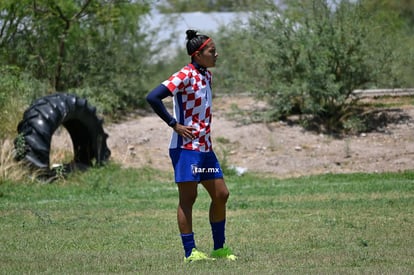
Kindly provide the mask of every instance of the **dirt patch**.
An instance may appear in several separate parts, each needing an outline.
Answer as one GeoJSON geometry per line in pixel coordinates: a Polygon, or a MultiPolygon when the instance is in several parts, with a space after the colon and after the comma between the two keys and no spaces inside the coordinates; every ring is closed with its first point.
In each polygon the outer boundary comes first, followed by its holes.
{"type": "MultiPolygon", "coordinates": [[[[334,173],[403,171],[413,169],[414,157],[414,106],[405,106],[390,110],[404,116],[405,120],[385,122],[378,131],[351,136],[344,138],[337,138],[327,135],[306,131],[299,125],[290,125],[283,122],[245,124],[228,118],[228,114],[231,108],[250,109],[258,109],[263,108],[263,103],[257,102],[247,97],[236,98],[228,97],[215,98],[212,129],[213,146],[219,157],[229,166],[237,167],[242,170],[270,173],[281,178],[315,174],[334,173]]],[[[159,118],[154,114],[133,117],[124,122],[105,126],[105,131],[109,134],[108,145],[112,153],[111,159],[116,162],[126,167],[136,167],[151,166],[158,169],[172,171],[171,164],[168,154],[168,145],[172,130],[159,118]]],[[[66,142],[62,139],[59,143],[66,142]]]]}

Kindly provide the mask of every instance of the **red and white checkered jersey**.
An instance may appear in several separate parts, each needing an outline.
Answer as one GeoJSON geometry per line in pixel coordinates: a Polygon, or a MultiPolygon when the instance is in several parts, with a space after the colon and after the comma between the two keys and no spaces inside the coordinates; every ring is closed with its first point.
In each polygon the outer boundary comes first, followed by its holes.
{"type": "Polygon", "coordinates": [[[212,119],[212,95],[211,84],[212,76],[211,72],[207,70],[204,76],[192,64],[188,64],[179,71],[175,73],[167,80],[161,83],[170,90],[174,97],[173,103],[174,105],[174,116],[178,123],[187,126],[193,126],[196,130],[192,132],[195,136],[194,140],[183,138],[174,131],[170,143],[170,149],[180,148],[185,149],[194,150],[202,152],[208,152],[212,150],[212,144],[210,134],[210,126],[212,119]]]}

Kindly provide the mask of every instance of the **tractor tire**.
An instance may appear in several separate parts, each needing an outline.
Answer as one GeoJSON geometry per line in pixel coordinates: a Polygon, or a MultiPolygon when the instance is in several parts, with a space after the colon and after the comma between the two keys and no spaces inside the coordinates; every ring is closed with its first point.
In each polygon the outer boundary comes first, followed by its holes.
{"type": "Polygon", "coordinates": [[[21,152],[15,157],[19,161],[23,160],[28,162],[30,166],[45,171],[50,171],[50,152],[52,136],[59,126],[63,126],[68,132],[72,141],[73,147],[74,163],[84,167],[88,167],[94,165],[100,165],[109,159],[111,153],[107,146],[106,141],[108,136],[103,129],[103,120],[98,118],[96,114],[96,108],[88,104],[87,100],[67,93],[56,93],[35,100],[29,108],[23,113],[23,118],[19,123],[17,128],[18,136],[14,141],[16,152],[21,152]]]}

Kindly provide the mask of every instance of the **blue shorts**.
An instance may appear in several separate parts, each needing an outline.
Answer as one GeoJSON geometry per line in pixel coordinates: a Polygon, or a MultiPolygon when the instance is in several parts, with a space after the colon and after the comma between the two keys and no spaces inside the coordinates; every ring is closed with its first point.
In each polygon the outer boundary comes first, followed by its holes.
{"type": "Polygon", "coordinates": [[[175,178],[175,183],[186,182],[200,182],[212,179],[223,178],[223,174],[218,160],[214,152],[213,151],[207,152],[201,152],[192,150],[182,149],[170,149],[170,156],[174,170],[175,178]]]}

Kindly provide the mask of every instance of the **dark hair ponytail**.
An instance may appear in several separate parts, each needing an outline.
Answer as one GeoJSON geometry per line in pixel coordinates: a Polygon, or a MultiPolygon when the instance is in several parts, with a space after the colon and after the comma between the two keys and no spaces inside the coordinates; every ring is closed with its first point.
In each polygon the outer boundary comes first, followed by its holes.
{"type": "Polygon", "coordinates": [[[205,35],[203,35],[197,34],[197,31],[195,30],[190,29],[186,31],[186,38],[187,40],[186,47],[188,55],[192,56],[194,52],[196,52],[200,47],[209,37],[205,35]]]}

